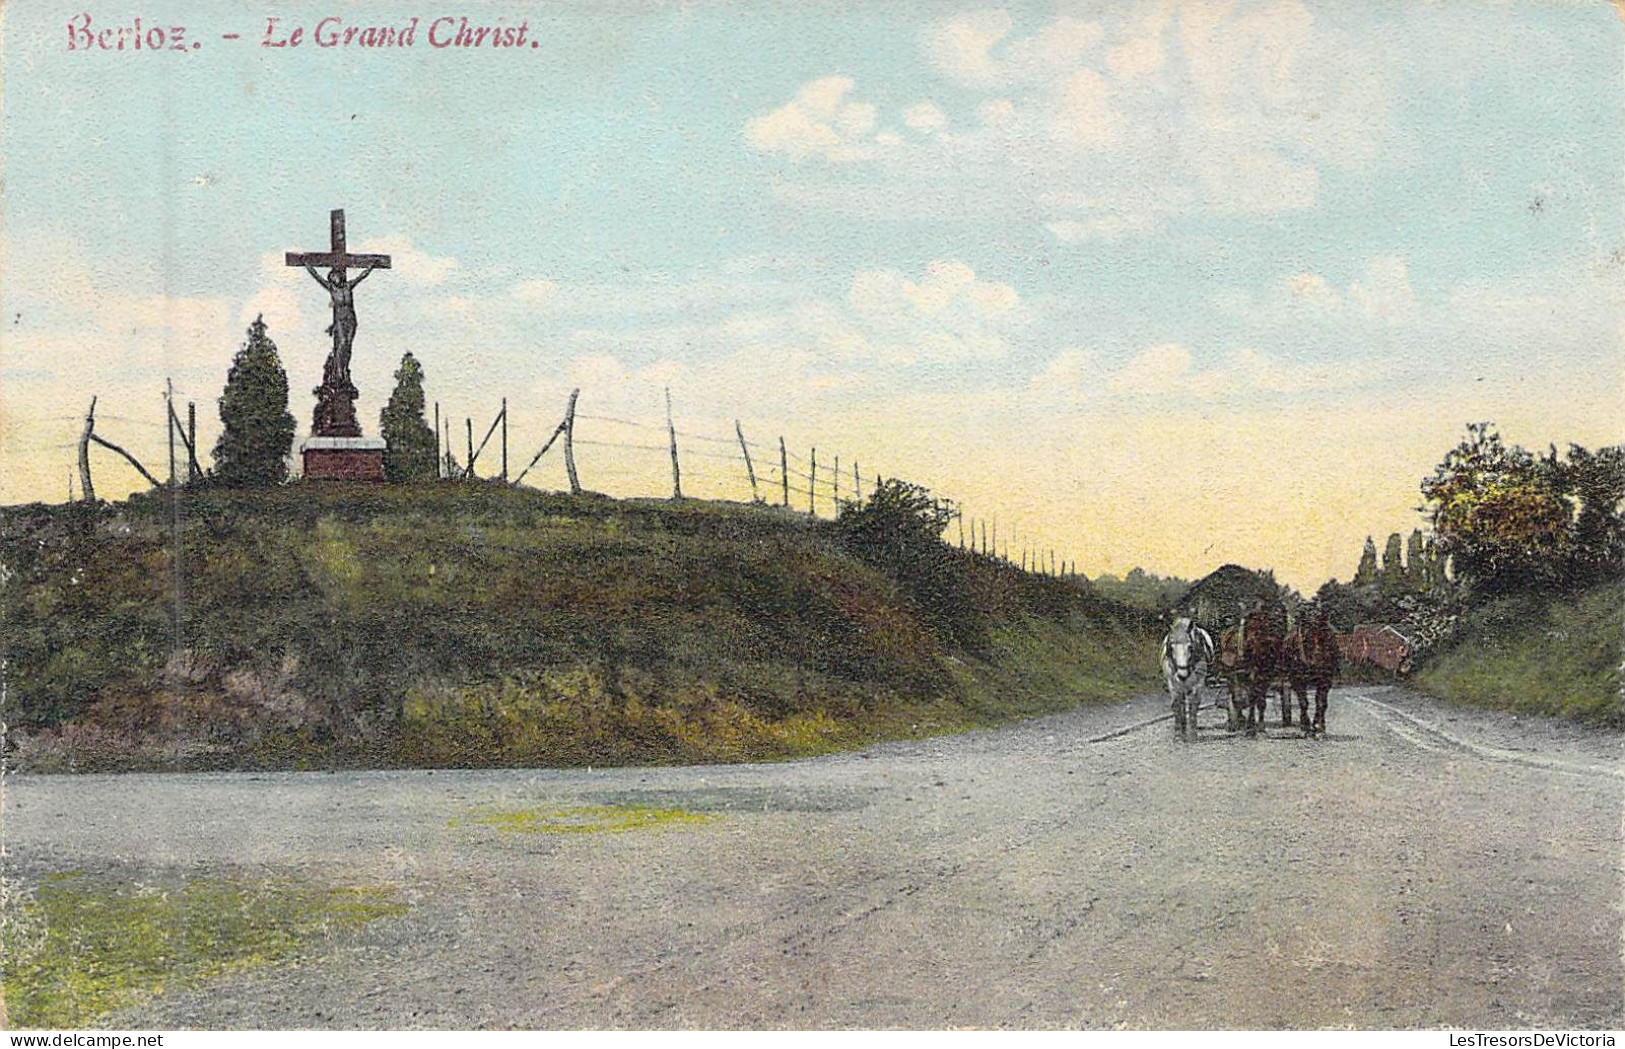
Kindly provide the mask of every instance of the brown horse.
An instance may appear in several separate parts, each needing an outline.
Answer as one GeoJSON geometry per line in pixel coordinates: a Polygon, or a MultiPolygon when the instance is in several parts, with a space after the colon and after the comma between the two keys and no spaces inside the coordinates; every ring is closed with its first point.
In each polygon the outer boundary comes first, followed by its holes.
{"type": "Polygon", "coordinates": [[[1335,636],[1325,609],[1318,609],[1309,614],[1305,623],[1287,635],[1282,646],[1287,676],[1297,697],[1301,724],[1306,736],[1324,732],[1330,687],[1339,670],[1339,654],[1335,636]],[[1308,691],[1312,686],[1315,692],[1315,713],[1311,721],[1308,704],[1308,691]]]}
{"type": "MultiPolygon", "coordinates": [[[[1230,685],[1229,728],[1233,731],[1243,726],[1239,701],[1245,695],[1245,727],[1248,735],[1256,735],[1265,723],[1268,690],[1284,668],[1282,647],[1284,630],[1278,618],[1259,606],[1244,615],[1238,626],[1225,631],[1221,636],[1218,662],[1230,685]]],[[[1283,721],[1290,725],[1290,714],[1283,694],[1283,721]]]]}

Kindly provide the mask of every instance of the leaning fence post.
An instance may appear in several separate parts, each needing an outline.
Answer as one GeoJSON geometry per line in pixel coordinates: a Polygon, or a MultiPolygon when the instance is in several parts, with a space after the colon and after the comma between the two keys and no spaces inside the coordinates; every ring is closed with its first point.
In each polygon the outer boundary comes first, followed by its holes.
{"type": "Polygon", "coordinates": [[[748,445],[744,437],[740,422],[736,418],[736,432],[745,462],[752,491],[752,502],[760,502],[757,481],[748,445]]]}
{"type": "Polygon", "coordinates": [[[94,426],[94,412],[97,398],[93,395],[85,419],[85,423],[78,445],[79,457],[80,493],[83,500],[94,503],[96,498],[92,482],[88,449],[94,426]]]}
{"type": "Polygon", "coordinates": [[[572,495],[579,495],[581,491],[573,453],[573,425],[579,388],[572,390],[569,400],[564,426],[565,432],[564,457],[572,495]]]}
{"type": "Polygon", "coordinates": [[[673,499],[680,500],[682,496],[678,450],[673,417],[670,389],[665,387],[665,397],[673,481],[673,499]]]}

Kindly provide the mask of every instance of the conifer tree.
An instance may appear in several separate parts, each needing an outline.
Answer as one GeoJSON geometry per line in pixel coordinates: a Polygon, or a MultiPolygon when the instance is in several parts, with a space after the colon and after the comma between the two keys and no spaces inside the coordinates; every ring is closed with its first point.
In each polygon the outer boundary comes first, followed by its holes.
{"type": "Polygon", "coordinates": [[[422,367],[409,351],[403,357],[399,368],[395,374],[396,385],[387,404],[380,413],[380,431],[386,443],[384,466],[386,479],[395,483],[435,478],[438,474],[435,458],[435,434],[424,418],[425,399],[422,367]]]}
{"type": "Polygon", "coordinates": [[[1370,585],[1376,583],[1378,575],[1378,565],[1377,552],[1373,538],[1368,536],[1365,542],[1364,549],[1352,584],[1359,586],[1370,585]]]}
{"type": "Polygon", "coordinates": [[[282,483],[287,478],[288,460],[297,424],[288,410],[288,381],[275,345],[267,336],[262,315],[247,330],[248,338],[235,356],[218,406],[223,428],[214,450],[214,477],[223,484],[242,487],[269,486],[282,483]]]}

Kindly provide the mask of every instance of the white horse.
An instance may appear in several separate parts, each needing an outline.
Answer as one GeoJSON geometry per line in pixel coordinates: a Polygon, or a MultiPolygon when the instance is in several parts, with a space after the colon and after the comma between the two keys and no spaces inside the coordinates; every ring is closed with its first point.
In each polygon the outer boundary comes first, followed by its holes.
{"type": "Polygon", "coordinates": [[[1176,730],[1188,741],[1197,739],[1197,713],[1208,668],[1215,656],[1216,649],[1212,637],[1188,617],[1176,618],[1162,645],[1162,667],[1174,714],[1176,730]]]}

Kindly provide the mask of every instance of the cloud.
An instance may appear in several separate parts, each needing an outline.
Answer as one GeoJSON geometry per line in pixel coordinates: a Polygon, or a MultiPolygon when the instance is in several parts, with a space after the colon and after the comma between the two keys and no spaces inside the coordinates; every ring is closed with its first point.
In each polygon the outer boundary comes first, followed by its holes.
{"type": "Polygon", "coordinates": [[[527,304],[538,305],[550,303],[557,299],[559,294],[559,286],[555,281],[541,278],[532,278],[515,283],[510,289],[509,294],[515,300],[527,304]]]}
{"type": "Polygon", "coordinates": [[[1171,10],[1165,5],[1153,9],[1139,26],[1138,30],[1109,51],[1106,57],[1107,65],[1116,77],[1130,81],[1150,76],[1162,69],[1165,62],[1163,35],[1171,17],[1171,10]]]}
{"type": "Polygon", "coordinates": [[[390,275],[409,284],[423,286],[435,286],[443,284],[460,267],[457,259],[447,256],[433,255],[415,246],[411,238],[403,233],[368,238],[362,241],[356,250],[365,253],[382,253],[391,255],[392,268],[390,275]]]}
{"type": "Polygon", "coordinates": [[[903,123],[910,128],[923,131],[937,131],[945,127],[947,120],[941,109],[931,102],[927,101],[911,106],[903,112],[903,123]]]}
{"type": "Polygon", "coordinates": [[[1368,261],[1365,277],[1352,283],[1349,288],[1349,296],[1367,317],[1390,323],[1397,323],[1410,318],[1415,304],[1405,260],[1397,257],[1379,257],[1368,261]]]}
{"type": "Polygon", "coordinates": [[[1377,256],[1367,260],[1361,275],[1341,290],[1323,275],[1313,271],[1302,271],[1281,280],[1262,304],[1243,298],[1236,301],[1240,314],[1254,320],[1275,321],[1307,311],[1311,316],[1344,324],[1361,320],[1374,321],[1384,325],[1400,325],[1415,317],[1415,298],[1409,280],[1408,265],[1403,258],[1395,256],[1377,256]]]}
{"type": "Polygon", "coordinates": [[[961,14],[934,24],[925,31],[921,45],[930,63],[952,79],[974,86],[992,85],[1000,80],[999,65],[992,56],[992,50],[1009,32],[1013,25],[1011,17],[1005,11],[989,9],[961,14]]]}
{"type": "Polygon", "coordinates": [[[1184,346],[1170,343],[1149,347],[1137,355],[1114,373],[1107,382],[1107,391],[1119,395],[1152,395],[1173,393],[1181,389],[1190,370],[1193,355],[1184,346]]]}
{"type": "Polygon", "coordinates": [[[1316,362],[1296,361],[1250,348],[1233,349],[1216,364],[1200,368],[1192,351],[1179,343],[1150,345],[1113,369],[1094,350],[1074,348],[1061,351],[1034,374],[1028,384],[1035,390],[1048,391],[1074,402],[1171,398],[1199,402],[1248,399],[1263,395],[1290,395],[1357,388],[1380,379],[1390,372],[1385,362],[1375,360],[1316,362]]]}
{"type": "Polygon", "coordinates": [[[832,163],[856,161],[874,155],[876,142],[870,137],[876,126],[876,108],[870,103],[847,100],[855,85],[851,77],[827,76],[806,83],[791,101],[767,114],[753,118],[746,123],[744,133],[746,142],[761,153],[783,154],[795,162],[817,156],[832,163]]]}
{"type": "Polygon", "coordinates": [[[753,122],[746,138],[760,151],[840,161],[841,169],[810,169],[774,192],[794,206],[855,214],[950,219],[1014,211],[1031,213],[1063,243],[1118,239],[1160,231],[1185,214],[1264,214],[1313,208],[1329,170],[1370,171],[1383,143],[1395,136],[1377,56],[1368,45],[1318,21],[1299,0],[1282,0],[1265,9],[1160,2],[1106,10],[1098,21],[1059,16],[1025,27],[997,8],[959,13],[924,27],[919,44],[928,64],[952,89],[889,114],[870,106],[864,126],[898,124],[922,134],[842,134],[827,115],[844,103],[852,81],[833,77],[818,98],[800,99],[753,122]],[[944,172],[952,172],[955,191],[944,191],[944,172]]]}
{"type": "Polygon", "coordinates": [[[1120,136],[1119,118],[1109,100],[1107,84],[1103,78],[1092,70],[1085,68],[1072,73],[1060,95],[1053,120],[1053,132],[1060,139],[1082,147],[1101,148],[1114,144],[1120,136]]]}
{"type": "Polygon", "coordinates": [[[863,342],[874,356],[899,363],[999,358],[1008,355],[1008,326],[1019,321],[1020,296],[1010,284],[980,280],[971,268],[960,261],[931,262],[920,279],[912,280],[893,270],[869,270],[855,274],[848,293],[848,304],[861,325],[863,342]]]}
{"type": "Polygon", "coordinates": [[[1062,351],[1048,361],[1043,368],[1032,377],[1029,384],[1034,390],[1058,392],[1074,397],[1100,391],[1107,376],[1099,354],[1091,349],[1069,348],[1062,351]]]}
{"type": "Polygon", "coordinates": [[[1055,18],[1030,35],[1005,42],[1013,26],[1012,18],[1003,10],[983,10],[954,16],[929,25],[922,35],[921,46],[929,62],[943,74],[964,85],[981,88],[1000,88],[1014,84],[1037,83],[1072,70],[1103,36],[1100,24],[1065,15],[1055,18]]]}

